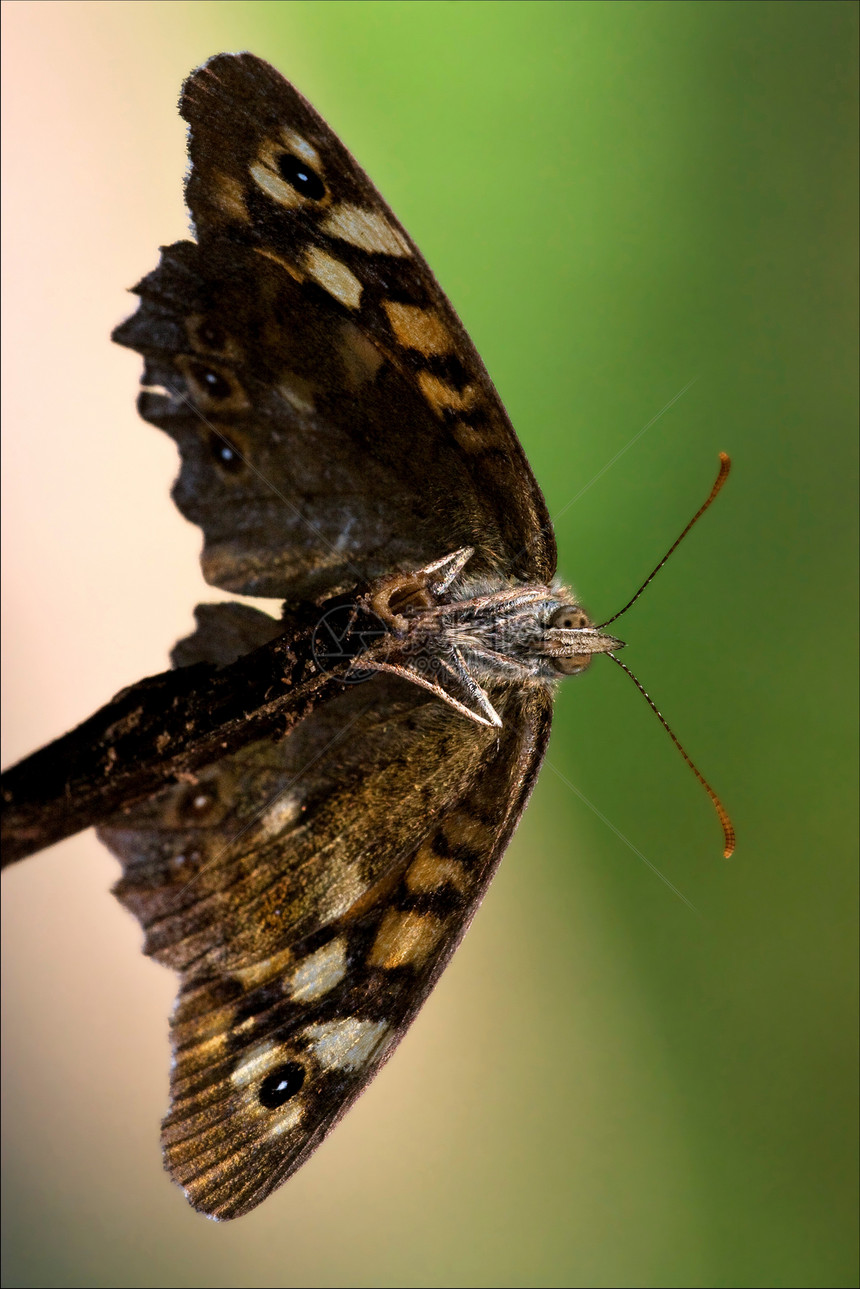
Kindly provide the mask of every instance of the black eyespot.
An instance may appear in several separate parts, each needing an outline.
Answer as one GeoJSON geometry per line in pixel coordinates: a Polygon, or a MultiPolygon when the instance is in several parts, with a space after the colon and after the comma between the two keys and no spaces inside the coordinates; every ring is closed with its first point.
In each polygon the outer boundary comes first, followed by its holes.
{"type": "Polygon", "coordinates": [[[191,375],[198,384],[202,387],[211,398],[222,399],[229,397],[232,392],[230,383],[219,373],[201,364],[191,364],[190,369],[191,375]]]}
{"type": "Polygon", "coordinates": [[[213,433],[208,440],[211,453],[217,462],[227,473],[236,474],[243,468],[243,462],[241,456],[235,445],[225,436],[213,433]]]}
{"type": "Polygon", "coordinates": [[[288,1062],[274,1069],[261,1083],[258,1093],[259,1102],[264,1108],[272,1110],[279,1108],[298,1093],[304,1084],[306,1073],[304,1067],[296,1062],[288,1062]]]}
{"type": "Polygon", "coordinates": [[[197,331],[197,340],[208,349],[220,351],[225,347],[226,337],[222,329],[212,322],[208,320],[201,323],[197,331]]]}
{"type": "Polygon", "coordinates": [[[278,168],[283,179],[290,184],[301,195],[315,201],[321,200],[325,195],[326,190],[323,182],[313,169],[293,154],[285,153],[278,158],[278,168]]]}
{"type": "Polygon", "coordinates": [[[179,798],[176,808],[179,822],[184,826],[205,826],[211,822],[217,810],[219,800],[217,790],[214,784],[197,784],[187,787],[179,798]]]}

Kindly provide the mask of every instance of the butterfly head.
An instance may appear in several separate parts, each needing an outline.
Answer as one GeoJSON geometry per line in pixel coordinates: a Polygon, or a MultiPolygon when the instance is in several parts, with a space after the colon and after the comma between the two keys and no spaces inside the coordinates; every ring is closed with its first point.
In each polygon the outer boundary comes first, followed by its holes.
{"type": "Polygon", "coordinates": [[[541,652],[548,664],[552,675],[578,675],[587,668],[596,653],[606,653],[624,647],[624,642],[600,630],[581,607],[575,604],[560,604],[551,614],[544,628],[541,652]]]}
{"type": "Polygon", "coordinates": [[[484,683],[516,679],[522,683],[558,681],[562,676],[577,675],[587,668],[596,653],[608,654],[624,647],[624,642],[595,626],[586,612],[571,600],[570,591],[535,586],[515,589],[504,588],[475,602],[481,607],[476,614],[468,602],[456,606],[462,616],[452,619],[448,628],[452,642],[460,647],[473,673],[484,683]]]}

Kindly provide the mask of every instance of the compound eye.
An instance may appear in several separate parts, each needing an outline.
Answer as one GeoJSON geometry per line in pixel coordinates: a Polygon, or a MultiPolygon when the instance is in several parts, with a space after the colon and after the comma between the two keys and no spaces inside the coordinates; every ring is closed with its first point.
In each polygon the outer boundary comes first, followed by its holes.
{"type": "Polygon", "coordinates": [[[585,612],[578,606],[562,606],[554,612],[548,623],[551,628],[574,629],[591,627],[591,623],[585,612]]]}
{"type": "MultiPolygon", "coordinates": [[[[554,612],[549,620],[548,626],[552,629],[574,630],[593,627],[591,621],[583,609],[576,605],[563,605],[554,612]]],[[[588,654],[575,655],[552,658],[553,669],[561,675],[576,675],[585,670],[590,663],[592,655],[588,654]]]]}
{"type": "Polygon", "coordinates": [[[577,675],[584,671],[591,663],[593,655],[579,655],[581,656],[563,657],[556,657],[551,660],[554,669],[561,675],[577,675]]]}

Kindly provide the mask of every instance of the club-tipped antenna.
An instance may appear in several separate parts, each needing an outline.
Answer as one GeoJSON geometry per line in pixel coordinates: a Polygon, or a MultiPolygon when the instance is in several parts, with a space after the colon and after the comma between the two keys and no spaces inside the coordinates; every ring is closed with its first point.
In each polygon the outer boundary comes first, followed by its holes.
{"type": "Polygon", "coordinates": [[[730,816],[717,795],[690,757],[670,726],[632,670],[613,653],[609,652],[606,656],[612,659],[631,679],[669,735],[672,741],[710,798],[718,816],[724,834],[724,857],[729,858],[735,849],[736,835],[730,816]]]}
{"type": "Polygon", "coordinates": [[[627,612],[640,596],[692,528],[716,499],[729,473],[731,464],[729,456],[721,451],[719,472],[708,497],[670,547],[666,553],[624,607],[607,620],[598,625],[598,629],[601,630],[627,612]]]}

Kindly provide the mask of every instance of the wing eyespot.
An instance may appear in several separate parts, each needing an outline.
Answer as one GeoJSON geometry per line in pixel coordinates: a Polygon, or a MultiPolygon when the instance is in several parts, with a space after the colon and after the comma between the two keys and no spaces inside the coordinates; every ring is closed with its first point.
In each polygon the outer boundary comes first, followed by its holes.
{"type": "Polygon", "coordinates": [[[216,780],[191,784],[182,789],[176,800],[167,822],[172,828],[200,828],[209,826],[220,821],[225,812],[225,803],[216,780]]]}
{"type": "Polygon", "coordinates": [[[226,336],[223,330],[209,320],[205,320],[197,326],[197,336],[200,343],[208,349],[220,351],[224,349],[226,341],[226,336]]]}
{"type": "Polygon", "coordinates": [[[293,153],[283,152],[276,159],[278,174],[303,197],[315,202],[321,201],[326,196],[326,188],[321,178],[311,166],[293,153]]]}
{"type": "Polygon", "coordinates": [[[220,401],[229,398],[233,392],[230,382],[220,373],[208,366],[200,363],[189,364],[189,371],[195,381],[204,390],[208,398],[220,401]]]}
{"type": "Polygon", "coordinates": [[[259,1103],[263,1108],[271,1110],[279,1109],[299,1093],[305,1083],[306,1073],[304,1066],[293,1060],[280,1065],[263,1079],[257,1093],[259,1103]]]}
{"type": "Polygon", "coordinates": [[[198,815],[204,815],[209,812],[216,798],[215,794],[202,790],[192,795],[186,805],[186,813],[191,816],[198,815]]]}
{"type": "Polygon", "coordinates": [[[197,314],[186,318],[186,332],[191,346],[197,354],[207,357],[213,355],[236,361],[241,357],[241,350],[235,338],[228,333],[216,320],[204,314],[197,314]]]}
{"type": "Polygon", "coordinates": [[[239,381],[229,368],[223,368],[212,363],[180,353],[175,360],[176,368],[186,383],[188,396],[200,410],[206,412],[214,410],[240,412],[246,411],[249,406],[249,399],[239,381]]]}
{"type": "Polygon", "coordinates": [[[235,476],[243,470],[245,464],[239,449],[233,441],[224,434],[212,432],[209,436],[209,448],[210,454],[217,464],[226,474],[235,476]]]}

